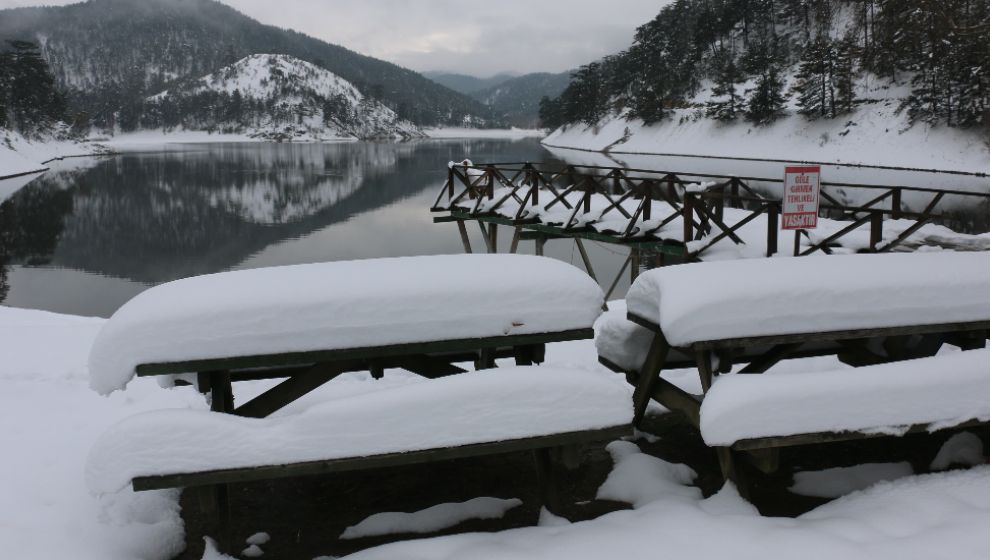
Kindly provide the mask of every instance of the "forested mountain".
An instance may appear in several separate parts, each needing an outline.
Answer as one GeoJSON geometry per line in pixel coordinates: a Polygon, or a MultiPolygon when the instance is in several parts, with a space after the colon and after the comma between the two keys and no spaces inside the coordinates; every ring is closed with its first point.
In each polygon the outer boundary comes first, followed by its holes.
{"type": "Polygon", "coordinates": [[[638,30],[633,44],[628,50],[580,68],[562,96],[542,102],[541,117],[548,126],[580,122],[595,124],[611,113],[650,123],[662,122],[679,109],[695,109],[694,116],[726,121],[745,120],[764,126],[791,109],[810,120],[837,118],[872,100],[859,98],[865,84],[890,88],[900,110],[907,113],[911,121],[962,127],[990,127],[990,0],[676,0],[638,30]]]}
{"type": "Polygon", "coordinates": [[[54,72],[56,84],[64,90],[72,112],[86,111],[96,125],[130,130],[140,125],[146,98],[185,80],[200,78],[248,56],[260,53],[286,54],[319,66],[354,84],[366,96],[380,100],[403,118],[421,125],[446,124],[488,125],[486,109],[474,100],[439,85],[414,72],[298,33],[262,24],[214,0],[90,0],[84,3],[58,7],[17,8],[0,11],[0,39],[17,39],[37,42],[54,72]]]}
{"type": "Polygon", "coordinates": [[[489,107],[496,118],[505,120],[512,126],[527,128],[536,128],[539,124],[539,109],[541,99],[545,97],[558,97],[570,83],[570,72],[557,74],[543,73],[533,73],[510,79],[495,86],[472,93],[473,97],[489,107]]]}
{"type": "Polygon", "coordinates": [[[258,55],[247,57],[210,75],[146,99],[140,123],[141,128],[168,130],[178,128],[236,133],[276,140],[306,137],[317,139],[339,137],[363,139],[386,138],[411,138],[422,134],[412,123],[399,119],[396,113],[377,100],[365,96],[347,81],[322,68],[286,55],[258,55]]]}
{"type": "Polygon", "coordinates": [[[494,76],[487,78],[481,78],[469,75],[445,72],[432,71],[423,73],[424,76],[433,81],[448,88],[466,95],[471,95],[479,91],[496,86],[513,79],[517,75],[508,73],[500,73],[494,76]]]}

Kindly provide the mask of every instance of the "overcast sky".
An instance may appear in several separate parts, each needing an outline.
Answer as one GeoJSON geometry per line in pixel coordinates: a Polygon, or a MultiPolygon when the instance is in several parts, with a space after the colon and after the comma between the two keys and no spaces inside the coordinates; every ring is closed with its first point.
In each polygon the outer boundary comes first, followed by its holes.
{"type": "MultiPolygon", "coordinates": [[[[293,29],[357,51],[420,71],[443,70],[486,76],[501,72],[563,71],[629,47],[636,27],[652,19],[668,0],[270,0],[220,0],[262,22],[293,29]]],[[[68,4],[79,0],[0,0],[0,8],[45,4],[68,4]]]]}

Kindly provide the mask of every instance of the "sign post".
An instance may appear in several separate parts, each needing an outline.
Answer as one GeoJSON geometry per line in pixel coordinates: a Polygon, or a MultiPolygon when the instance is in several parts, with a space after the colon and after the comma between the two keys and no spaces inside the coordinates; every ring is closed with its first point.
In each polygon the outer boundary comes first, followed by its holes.
{"type": "Polygon", "coordinates": [[[785,167],[783,202],[782,203],[781,229],[795,231],[795,257],[800,253],[800,237],[808,230],[817,228],[820,203],[821,179],[821,171],[820,166],[805,166],[801,167],[785,167]]]}

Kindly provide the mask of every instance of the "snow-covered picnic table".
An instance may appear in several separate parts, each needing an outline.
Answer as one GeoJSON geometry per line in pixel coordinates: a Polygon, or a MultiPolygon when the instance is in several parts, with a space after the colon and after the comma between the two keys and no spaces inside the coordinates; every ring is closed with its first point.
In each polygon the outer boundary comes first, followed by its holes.
{"type": "MultiPolygon", "coordinates": [[[[367,260],[238,271],[191,278],[152,288],[133,299],[110,318],[95,341],[89,360],[92,388],[104,394],[123,388],[135,376],[157,376],[196,384],[211,395],[211,411],[161,411],[130,418],[108,432],[94,450],[88,473],[91,485],[98,491],[112,491],[130,483],[137,489],[202,486],[222,529],[228,514],[228,483],[526,450],[536,450],[542,481],[549,470],[549,449],[626,434],[631,428],[631,405],[624,387],[586,372],[529,367],[445,378],[465,371],[459,364],[473,361],[478,369],[494,367],[496,358],[514,358],[518,366],[543,361],[545,343],[590,338],[605,299],[598,284],[574,266],[547,258],[517,255],[458,255],[367,260]],[[435,381],[327,403],[295,415],[272,415],[345,372],[368,371],[377,379],[389,368],[402,368],[435,381]],[[285,379],[244,404],[234,403],[232,382],[285,379]]],[[[555,501],[549,489],[544,500],[555,501]]]]}
{"type": "MultiPolygon", "coordinates": [[[[438,364],[434,356],[444,352],[466,362],[465,353],[504,348],[529,349],[551,341],[592,338],[591,326],[601,311],[603,296],[597,284],[574,266],[550,259],[518,255],[454,255],[339,262],[238,271],[189,278],[152,288],[134,298],[114,314],[97,338],[90,356],[91,387],[104,394],[123,388],[134,375],[165,375],[295,366],[332,361],[365,370],[377,358],[376,367],[403,367],[438,374],[454,373],[449,362],[438,364]]],[[[242,377],[257,379],[256,370],[242,377]]]]}
{"type": "MultiPolygon", "coordinates": [[[[968,351],[985,347],[990,325],[990,257],[982,253],[941,253],[860,255],[704,263],[653,270],[641,275],[627,293],[627,318],[605,317],[600,323],[596,342],[602,363],[625,374],[636,387],[634,402],[636,423],[641,422],[651,399],[683,413],[698,426],[706,442],[717,448],[726,477],[736,477],[732,450],[752,450],[919,430],[935,430],[990,419],[990,389],[990,376],[984,352],[965,352],[960,356],[935,356],[946,343],[968,351]],[[832,355],[855,369],[811,374],[758,376],[786,358],[832,355]],[[664,370],[693,364],[698,370],[702,394],[693,394],[661,377],[664,370]]],[[[764,471],[775,469],[777,455],[762,453],[764,471]]]]}

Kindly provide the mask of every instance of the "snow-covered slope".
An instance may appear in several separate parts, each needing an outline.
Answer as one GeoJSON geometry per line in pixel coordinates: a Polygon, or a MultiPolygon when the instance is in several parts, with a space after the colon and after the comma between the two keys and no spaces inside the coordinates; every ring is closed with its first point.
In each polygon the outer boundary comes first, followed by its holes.
{"type": "Polygon", "coordinates": [[[338,139],[405,138],[422,136],[422,132],[413,124],[400,118],[394,111],[377,100],[363,95],[354,85],[326,69],[287,55],[256,54],[245,58],[216,72],[175,89],[164,91],[148,99],[147,103],[156,110],[141,123],[146,128],[183,128],[189,130],[215,130],[246,133],[251,136],[274,140],[308,139],[313,140],[338,139]]]}
{"type": "MultiPolygon", "coordinates": [[[[82,144],[68,137],[63,130],[55,130],[43,137],[29,139],[21,134],[4,128],[0,128],[0,180],[47,170],[51,161],[63,158],[100,153],[106,150],[97,144],[82,144]]],[[[0,200],[6,197],[0,195],[0,200]]]]}
{"type": "Polygon", "coordinates": [[[798,114],[792,98],[787,114],[770,125],[756,126],[741,119],[727,124],[705,117],[706,89],[692,101],[693,107],[674,109],[670,118],[652,125],[646,125],[640,120],[613,114],[594,126],[578,123],[559,128],[543,141],[547,146],[623,154],[688,155],[871,165],[980,172],[990,171],[990,137],[977,131],[918,123],[910,125],[906,112],[899,110],[906,87],[874,82],[865,82],[860,85],[859,97],[864,100],[852,113],[839,118],[810,121],[798,114]]]}

